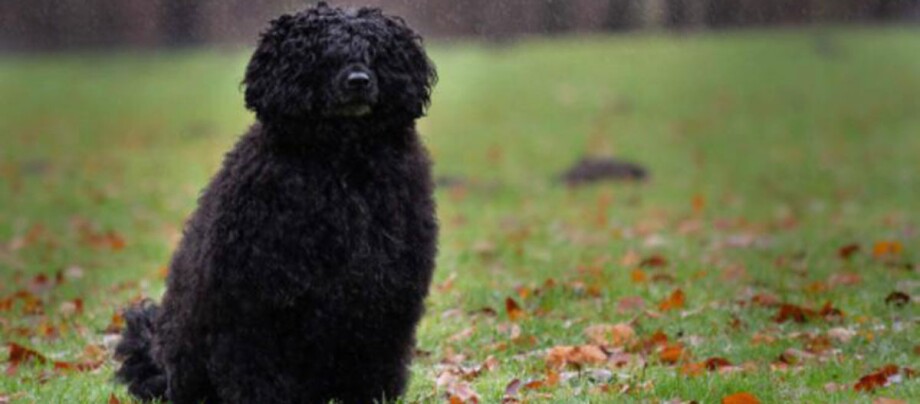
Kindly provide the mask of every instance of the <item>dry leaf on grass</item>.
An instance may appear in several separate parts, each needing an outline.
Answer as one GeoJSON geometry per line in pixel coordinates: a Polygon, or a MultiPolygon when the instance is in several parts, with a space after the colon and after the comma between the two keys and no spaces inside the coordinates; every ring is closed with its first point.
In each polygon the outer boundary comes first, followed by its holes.
{"type": "Polygon", "coordinates": [[[896,399],[887,398],[883,397],[880,397],[873,400],[871,404],[908,404],[907,401],[896,399]]]}
{"type": "Polygon", "coordinates": [[[664,311],[679,309],[683,308],[685,305],[685,296],[684,292],[680,289],[676,289],[670,294],[668,298],[659,303],[659,310],[664,311]]]}
{"type": "Polygon", "coordinates": [[[890,364],[879,369],[872,373],[862,377],[853,387],[857,391],[872,392],[879,388],[892,384],[901,382],[904,378],[912,378],[917,374],[914,370],[907,368],[900,368],[896,365],[890,364]]]}
{"type": "Polygon", "coordinates": [[[760,402],[755,396],[749,393],[745,392],[740,392],[724,397],[722,400],[722,404],[759,404],[760,402]]]}
{"type": "Polygon", "coordinates": [[[855,243],[853,244],[846,245],[838,249],[838,256],[845,260],[849,259],[861,250],[861,246],[855,243]]]}
{"type": "Polygon", "coordinates": [[[586,365],[593,365],[602,364],[606,362],[608,358],[607,354],[599,347],[594,345],[583,345],[581,346],[559,346],[551,348],[548,352],[545,359],[547,366],[552,369],[561,369],[569,365],[578,368],[584,367],[586,365]]]}
{"type": "Polygon", "coordinates": [[[523,318],[526,314],[517,302],[513,298],[507,297],[505,302],[506,312],[510,321],[514,322],[518,321],[523,318]]]}
{"type": "Polygon", "coordinates": [[[585,333],[588,338],[589,342],[595,345],[602,346],[622,347],[632,344],[636,338],[636,333],[631,325],[624,323],[617,324],[600,324],[591,326],[585,329],[585,333]]]}

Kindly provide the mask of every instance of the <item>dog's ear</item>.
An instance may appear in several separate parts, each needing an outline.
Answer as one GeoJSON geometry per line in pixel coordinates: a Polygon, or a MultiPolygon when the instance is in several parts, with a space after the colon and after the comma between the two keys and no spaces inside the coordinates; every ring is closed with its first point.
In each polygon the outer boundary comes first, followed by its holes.
{"type": "Polygon", "coordinates": [[[424,50],[422,38],[409,27],[401,17],[385,15],[375,10],[362,12],[376,15],[384,22],[388,36],[388,49],[384,56],[385,65],[400,73],[391,75],[394,80],[389,84],[398,87],[384,93],[400,98],[395,102],[414,118],[422,117],[430,103],[430,99],[433,88],[438,79],[435,66],[424,50]]]}
{"type": "Polygon", "coordinates": [[[284,15],[272,21],[270,27],[261,36],[259,43],[248,64],[243,82],[245,89],[245,106],[255,112],[260,120],[269,120],[277,117],[292,116],[309,112],[312,101],[312,93],[309,85],[301,85],[308,82],[308,75],[315,60],[315,55],[311,48],[310,24],[305,24],[302,19],[291,15],[284,15]]]}

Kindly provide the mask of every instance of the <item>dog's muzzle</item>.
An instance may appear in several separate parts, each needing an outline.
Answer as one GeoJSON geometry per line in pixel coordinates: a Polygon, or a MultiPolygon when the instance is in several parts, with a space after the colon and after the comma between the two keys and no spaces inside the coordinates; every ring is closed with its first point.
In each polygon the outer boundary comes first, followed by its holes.
{"type": "Polygon", "coordinates": [[[375,75],[365,66],[358,64],[347,66],[338,76],[337,82],[338,92],[338,106],[335,110],[335,115],[350,117],[358,117],[366,115],[372,112],[373,108],[377,101],[378,93],[377,81],[375,75]]]}

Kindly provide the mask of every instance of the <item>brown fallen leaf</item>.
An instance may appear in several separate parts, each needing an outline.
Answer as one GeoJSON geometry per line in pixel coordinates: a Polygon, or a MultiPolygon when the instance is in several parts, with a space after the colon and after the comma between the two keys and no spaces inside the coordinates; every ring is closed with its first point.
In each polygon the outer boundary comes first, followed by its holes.
{"type": "Polygon", "coordinates": [[[620,299],[617,303],[617,311],[620,313],[625,313],[642,310],[645,306],[645,302],[643,298],[639,296],[628,296],[620,299]]]}
{"type": "Polygon", "coordinates": [[[526,390],[532,390],[550,388],[555,387],[560,382],[561,378],[559,374],[553,370],[549,369],[547,373],[545,378],[530,381],[524,384],[523,388],[526,390]]]}
{"type": "Polygon", "coordinates": [[[111,393],[108,399],[108,404],[121,404],[121,402],[114,393],[111,393]]]}
{"type": "Polygon", "coordinates": [[[667,364],[672,365],[687,359],[689,357],[689,353],[686,352],[683,345],[679,343],[674,343],[666,346],[659,354],[659,358],[662,362],[667,364]]]}
{"type": "Polygon", "coordinates": [[[694,214],[699,215],[702,213],[705,208],[706,204],[706,200],[704,196],[700,194],[695,194],[692,199],[691,203],[693,210],[694,214]]]}
{"type": "Polygon", "coordinates": [[[826,302],[822,307],[818,313],[818,315],[822,317],[828,321],[839,321],[844,317],[844,313],[840,309],[833,307],[830,302],[826,302]]]}
{"type": "Polygon", "coordinates": [[[636,284],[648,282],[648,279],[646,273],[641,269],[636,268],[638,269],[634,269],[630,274],[630,277],[633,283],[638,283],[636,284]]]}
{"type": "Polygon", "coordinates": [[[24,363],[30,361],[35,361],[39,363],[43,363],[47,362],[47,358],[39,352],[16,343],[8,343],[8,350],[9,354],[8,360],[9,364],[5,373],[9,376],[15,374],[19,366],[24,363]]]}
{"type": "Polygon", "coordinates": [[[907,401],[896,399],[887,398],[883,397],[880,397],[873,400],[872,404],[908,404],[907,401]]]}
{"type": "Polygon", "coordinates": [[[637,265],[641,262],[642,258],[636,251],[632,250],[628,250],[626,254],[620,259],[620,265],[624,267],[632,267],[637,265]]]}
{"type": "Polygon", "coordinates": [[[911,302],[911,297],[905,293],[898,291],[894,291],[889,294],[885,299],[886,304],[895,306],[900,308],[905,306],[911,302]]]}
{"type": "Polygon", "coordinates": [[[640,267],[647,268],[655,268],[664,267],[668,265],[667,259],[660,255],[652,255],[642,260],[639,264],[640,267]]]}
{"type": "Polygon", "coordinates": [[[517,398],[520,388],[524,385],[520,379],[515,378],[510,382],[506,385],[503,396],[502,403],[505,404],[517,403],[521,401],[517,398]]]}
{"type": "Polygon", "coordinates": [[[97,369],[103,365],[104,361],[102,360],[95,361],[75,362],[54,361],[53,365],[55,370],[67,372],[84,372],[91,371],[97,369]]]}
{"type": "Polygon", "coordinates": [[[779,356],[776,363],[784,365],[794,366],[800,364],[804,361],[810,360],[816,358],[815,354],[794,348],[789,348],[782,352],[779,356]]]}
{"type": "Polygon", "coordinates": [[[849,244],[839,248],[838,252],[838,256],[843,259],[848,260],[860,251],[861,247],[859,244],[853,243],[854,244],[849,244]]]}
{"type": "Polygon", "coordinates": [[[663,331],[659,330],[652,335],[648,338],[639,342],[637,347],[640,351],[648,353],[655,351],[657,348],[666,346],[668,342],[668,337],[663,331]]]}
{"type": "Polygon", "coordinates": [[[119,334],[125,326],[125,322],[124,318],[120,312],[113,313],[113,315],[108,326],[107,326],[105,330],[105,334],[119,334]]]}
{"type": "Polygon", "coordinates": [[[755,295],[750,299],[752,304],[765,307],[772,307],[780,304],[779,298],[774,295],[766,293],[761,293],[755,295]]]}
{"type": "Polygon", "coordinates": [[[831,393],[843,391],[849,388],[847,385],[835,383],[834,382],[830,382],[828,383],[827,383],[823,386],[825,391],[826,392],[831,393]]]}
{"type": "Polygon", "coordinates": [[[916,375],[916,372],[911,369],[905,368],[900,368],[896,365],[888,364],[879,369],[874,372],[860,378],[858,382],[854,386],[855,391],[872,392],[881,387],[887,386],[891,382],[895,380],[895,376],[902,375],[906,378],[910,378],[916,375]]]}
{"type": "Polygon", "coordinates": [[[745,392],[740,392],[724,397],[722,400],[722,404],[760,404],[760,401],[753,395],[749,393],[745,392]]]}
{"type": "Polygon", "coordinates": [[[855,273],[841,273],[839,274],[835,274],[830,277],[827,282],[831,287],[842,286],[851,286],[859,284],[863,281],[860,275],[855,273]]]}
{"type": "Polygon", "coordinates": [[[799,323],[805,323],[810,317],[814,317],[817,313],[813,310],[790,304],[780,304],[777,314],[774,316],[773,321],[778,323],[782,323],[790,320],[799,323]]]}
{"type": "Polygon", "coordinates": [[[579,368],[589,365],[604,364],[607,360],[608,356],[602,349],[594,345],[584,345],[580,346],[557,346],[550,349],[547,354],[545,360],[548,367],[552,369],[562,369],[569,365],[579,368]]]}
{"type": "Polygon", "coordinates": [[[731,366],[731,363],[727,360],[723,358],[719,357],[713,357],[708,359],[704,362],[705,368],[710,371],[714,371],[719,369],[725,367],[731,366]]]}
{"type": "Polygon", "coordinates": [[[659,303],[659,310],[664,311],[674,310],[683,308],[685,304],[685,296],[684,292],[680,289],[675,289],[669,297],[659,303]]]}
{"type": "Polygon", "coordinates": [[[686,376],[698,376],[704,373],[706,369],[705,363],[699,362],[690,362],[682,365],[679,370],[679,374],[686,376]]]}
{"type": "Polygon", "coordinates": [[[839,327],[828,329],[827,333],[828,337],[842,343],[846,343],[850,341],[856,335],[856,331],[847,328],[839,327]]]}
{"type": "Polygon", "coordinates": [[[588,338],[589,342],[595,345],[602,346],[622,347],[632,344],[636,338],[636,333],[631,325],[624,323],[617,324],[603,324],[593,325],[585,329],[584,332],[588,338]]]}
{"type": "Polygon", "coordinates": [[[903,251],[903,246],[900,242],[896,241],[879,241],[874,245],[873,250],[873,256],[876,258],[891,258],[899,256],[903,251]]]}
{"type": "Polygon", "coordinates": [[[805,345],[805,350],[810,353],[820,355],[824,353],[832,348],[832,343],[831,339],[827,336],[815,336],[807,335],[804,337],[805,345]]]}

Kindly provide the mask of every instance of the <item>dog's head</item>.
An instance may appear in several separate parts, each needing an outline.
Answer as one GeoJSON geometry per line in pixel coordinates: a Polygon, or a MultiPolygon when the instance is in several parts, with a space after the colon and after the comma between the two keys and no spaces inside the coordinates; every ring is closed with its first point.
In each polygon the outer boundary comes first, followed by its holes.
{"type": "Polygon", "coordinates": [[[365,8],[346,10],[330,7],[321,1],[317,6],[293,15],[284,15],[272,21],[270,28],[264,32],[247,68],[244,81],[246,106],[264,122],[316,120],[361,120],[376,116],[380,119],[415,119],[423,115],[429,103],[432,87],[437,79],[434,67],[424,50],[420,38],[400,18],[384,15],[379,9],[365,8]]]}

